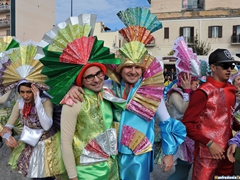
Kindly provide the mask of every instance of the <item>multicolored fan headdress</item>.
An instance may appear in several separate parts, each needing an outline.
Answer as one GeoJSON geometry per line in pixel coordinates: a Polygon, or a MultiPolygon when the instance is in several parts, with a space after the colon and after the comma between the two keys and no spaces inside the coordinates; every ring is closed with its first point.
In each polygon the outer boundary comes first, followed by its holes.
{"type": "Polygon", "coordinates": [[[29,82],[33,83],[39,88],[43,90],[49,89],[48,88],[44,83],[46,76],[42,74],[41,73],[43,66],[41,62],[37,59],[34,58],[37,52],[37,45],[30,41],[29,42],[21,43],[20,44],[18,48],[13,48],[9,50],[4,52],[2,57],[7,62],[2,64],[3,68],[0,69],[1,81],[0,79],[1,85],[0,90],[2,94],[3,94],[12,89],[16,87],[22,82],[29,82]]]}
{"type": "Polygon", "coordinates": [[[181,74],[183,72],[188,73],[195,77],[200,77],[201,75],[200,66],[200,62],[197,58],[197,54],[193,52],[192,48],[189,48],[184,39],[185,38],[181,36],[174,41],[174,45],[175,44],[173,48],[174,54],[173,56],[177,58],[176,65],[175,63],[177,75],[181,74]]]}
{"type": "Polygon", "coordinates": [[[19,42],[15,37],[11,36],[4,36],[4,37],[0,39],[0,69],[3,68],[2,64],[7,62],[5,61],[9,60],[7,58],[3,59],[3,55],[4,57],[3,53],[8,50],[12,48],[16,48],[19,47],[19,42]]]}
{"type": "Polygon", "coordinates": [[[116,69],[117,73],[121,72],[122,68],[125,66],[127,66],[135,64],[144,68],[145,68],[144,56],[148,53],[147,48],[146,50],[145,45],[152,41],[155,38],[150,34],[157,30],[163,27],[160,21],[158,21],[156,15],[151,14],[151,13],[149,9],[143,9],[139,7],[135,7],[137,8],[128,8],[127,10],[118,12],[117,15],[120,19],[127,27],[120,30],[119,32],[124,38],[127,42],[124,46],[119,49],[120,55],[121,63],[116,69]]]}
{"type": "Polygon", "coordinates": [[[104,43],[102,40],[98,40],[97,37],[89,36],[93,30],[95,23],[96,19],[96,15],[90,14],[84,14],[77,17],[72,17],[64,22],[59,24],[54,28],[50,31],[45,34],[39,46],[39,56],[43,56],[40,60],[44,65],[42,73],[49,77],[46,81],[46,83],[50,88],[48,92],[53,98],[52,101],[53,103],[58,104],[62,99],[69,89],[74,82],[76,78],[82,70],[85,65],[90,63],[113,64],[120,64],[120,59],[115,58],[115,54],[110,54],[110,48],[104,47],[104,43]]]}
{"type": "Polygon", "coordinates": [[[162,67],[160,63],[155,57],[150,55],[147,50],[145,46],[148,43],[153,40],[153,35],[149,34],[161,28],[162,26],[161,22],[158,21],[156,15],[151,14],[149,10],[138,7],[134,8],[129,8],[116,14],[127,27],[119,31],[128,42],[123,47],[119,49],[119,57],[121,60],[121,64],[118,66],[108,66],[108,72],[107,74],[110,78],[120,84],[119,74],[124,66],[135,65],[141,66],[144,70],[141,83],[135,93],[129,101],[126,107],[129,111],[131,111],[144,118],[145,120],[150,121],[152,120],[155,114],[160,101],[163,96],[164,80],[163,75],[163,71],[162,67]]]}

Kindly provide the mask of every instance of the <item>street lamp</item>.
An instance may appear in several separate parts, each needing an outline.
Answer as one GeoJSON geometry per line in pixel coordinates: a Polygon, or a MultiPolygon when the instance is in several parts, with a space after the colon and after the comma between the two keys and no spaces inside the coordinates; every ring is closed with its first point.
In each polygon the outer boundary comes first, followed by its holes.
{"type": "Polygon", "coordinates": [[[73,8],[72,10],[73,3],[73,0],[71,0],[71,17],[72,15],[73,8]]]}

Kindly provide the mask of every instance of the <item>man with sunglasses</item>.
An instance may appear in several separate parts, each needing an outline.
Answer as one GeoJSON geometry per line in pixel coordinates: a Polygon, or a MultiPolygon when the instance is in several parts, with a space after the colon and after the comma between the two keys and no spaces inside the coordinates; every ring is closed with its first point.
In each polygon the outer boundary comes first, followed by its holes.
{"type": "Polygon", "coordinates": [[[194,92],[191,99],[182,121],[186,127],[188,136],[195,141],[195,155],[194,160],[193,175],[192,179],[196,180],[200,180],[204,179],[209,180],[213,179],[215,175],[222,176],[233,175],[234,168],[232,163],[226,158],[226,151],[228,147],[228,141],[232,136],[232,129],[236,130],[240,130],[240,125],[232,115],[232,111],[235,104],[235,96],[236,88],[227,82],[229,78],[235,62],[227,49],[217,49],[209,55],[209,64],[212,72],[211,76],[207,77],[207,81],[194,92]]]}

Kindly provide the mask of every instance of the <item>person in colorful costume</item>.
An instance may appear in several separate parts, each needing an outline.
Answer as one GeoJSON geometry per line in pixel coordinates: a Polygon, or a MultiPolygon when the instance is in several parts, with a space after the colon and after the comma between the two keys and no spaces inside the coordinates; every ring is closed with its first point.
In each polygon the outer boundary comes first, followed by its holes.
{"type": "Polygon", "coordinates": [[[236,95],[236,101],[234,114],[235,116],[240,112],[238,112],[240,108],[239,106],[240,104],[240,72],[236,66],[234,66],[236,67],[232,70],[231,75],[229,79],[229,82],[236,87],[237,90],[236,95]]]}
{"type": "MultiPolygon", "coordinates": [[[[185,128],[181,122],[171,119],[167,111],[163,98],[164,79],[163,76],[163,70],[159,61],[154,57],[148,54],[145,45],[154,39],[150,33],[155,31],[161,28],[161,23],[157,21],[156,16],[151,14],[149,10],[138,8],[130,8],[125,11],[120,11],[118,14],[119,18],[129,27],[124,28],[119,31],[128,42],[119,50],[121,62],[120,66],[108,65],[108,71],[107,75],[111,80],[105,81],[105,86],[112,90],[116,96],[127,101],[126,109],[122,111],[114,110],[115,121],[119,122],[118,139],[118,161],[120,173],[120,179],[127,180],[146,180],[150,179],[150,173],[153,169],[153,158],[154,128],[155,118],[157,117],[162,121],[160,122],[162,139],[163,150],[166,156],[164,157],[162,162],[165,167],[164,171],[168,171],[173,166],[173,154],[175,154],[179,145],[183,142],[186,135],[185,128]]],[[[79,90],[82,88],[74,86],[68,94],[71,98],[80,100],[80,95],[79,90]]]]}
{"type": "MultiPolygon", "coordinates": [[[[229,82],[235,86],[237,90],[236,93],[236,101],[234,111],[234,116],[240,123],[240,72],[237,67],[236,65],[235,68],[232,70],[231,75],[229,79],[229,82]]],[[[240,161],[240,149],[235,149],[235,147],[233,152],[231,149],[231,151],[236,154],[234,154],[235,159],[237,159],[237,161],[240,161]]],[[[233,135],[236,135],[237,138],[239,136],[235,134],[238,132],[236,132],[234,130],[233,135]]]]}
{"type": "Polygon", "coordinates": [[[61,175],[65,173],[65,170],[63,162],[61,158],[60,137],[60,132],[55,128],[52,115],[53,111],[53,107],[49,97],[44,91],[48,88],[44,83],[46,76],[39,74],[43,66],[40,61],[34,58],[37,51],[37,47],[33,42],[20,43],[19,48],[15,48],[5,52],[5,58],[9,60],[4,65],[5,69],[2,69],[3,79],[1,86],[1,93],[5,93],[8,91],[16,88],[21,97],[15,104],[10,117],[0,134],[5,140],[6,145],[12,148],[14,148],[11,155],[9,163],[12,167],[12,169],[16,170],[25,177],[31,178],[36,180],[39,179],[51,179],[60,178],[61,175]],[[23,127],[20,139],[17,143],[16,138],[11,135],[14,124],[20,117],[20,122],[23,127]],[[26,136],[28,131],[35,133],[37,130],[40,137],[35,139],[36,143],[32,145],[35,136],[33,134],[26,136]]]}
{"type": "Polygon", "coordinates": [[[61,120],[61,130],[62,136],[61,140],[62,144],[63,157],[68,173],[70,180],[85,179],[98,179],[100,180],[105,179],[118,180],[119,178],[118,165],[116,156],[117,154],[117,138],[116,129],[113,128],[113,113],[111,105],[115,100],[115,106],[122,104],[122,110],[125,106],[125,101],[115,97],[103,90],[104,76],[106,72],[105,66],[99,63],[90,63],[85,65],[76,79],[76,84],[82,87],[85,93],[83,96],[83,102],[74,103],[73,106],[63,105],[63,108],[61,120]]]}
{"type": "MultiPolygon", "coordinates": [[[[108,91],[103,90],[104,78],[107,70],[104,64],[119,64],[121,59],[115,58],[115,54],[110,54],[110,49],[104,46],[104,42],[91,35],[96,19],[96,15],[90,14],[82,14],[77,17],[72,17],[57,26],[58,30],[54,29],[45,34],[51,34],[57,32],[51,41],[39,51],[39,56],[44,55],[40,60],[44,65],[42,73],[49,77],[46,83],[50,88],[48,92],[52,97],[52,102],[56,104],[63,104],[61,119],[61,141],[64,165],[65,164],[69,179],[74,180],[80,179],[117,180],[119,179],[118,165],[116,156],[118,152],[117,149],[117,131],[114,127],[112,105],[116,108],[124,109],[126,104],[125,100],[117,98],[108,91]],[[68,98],[63,98],[73,83],[84,88],[83,102],[75,104],[68,98]],[[72,28],[82,30],[80,31],[70,31],[72,28]]],[[[47,41],[45,38],[40,45],[47,41]]]]}
{"type": "MultiPolygon", "coordinates": [[[[18,97],[16,92],[14,91],[16,90],[11,90],[4,94],[1,94],[0,92],[0,132],[3,128],[3,125],[5,125],[7,121],[10,116],[14,103],[15,105],[16,100],[18,97]]],[[[6,51],[12,48],[20,47],[19,46],[19,42],[15,37],[9,36],[4,36],[4,37],[0,39],[0,69],[4,68],[2,64],[6,63],[6,60],[3,59],[4,55],[4,51],[6,51]]],[[[21,132],[21,127],[19,122],[18,120],[17,124],[14,129],[18,134],[21,132]]],[[[0,148],[3,144],[2,143],[2,139],[0,136],[0,148]]],[[[1,78],[1,74],[0,76],[1,78]]]]}
{"type": "MultiPolygon", "coordinates": [[[[200,63],[197,59],[196,55],[191,48],[188,47],[183,37],[180,37],[175,40],[173,49],[175,53],[174,55],[177,59],[175,66],[176,66],[178,83],[177,81],[177,87],[170,89],[167,93],[167,97],[166,105],[169,113],[171,117],[181,121],[186,110],[188,106],[191,95],[198,87],[199,83],[199,77],[201,77],[200,70],[200,63]]],[[[185,141],[179,146],[178,151],[174,156],[174,159],[176,163],[175,168],[175,172],[169,176],[167,180],[187,180],[189,175],[190,170],[193,162],[194,156],[194,141],[188,137],[186,137],[185,141]]]]}
{"type": "Polygon", "coordinates": [[[235,105],[235,96],[236,88],[232,85],[228,83],[228,81],[231,71],[234,67],[234,62],[229,51],[225,49],[217,49],[209,55],[209,65],[213,75],[207,77],[207,82],[200,86],[193,94],[190,100],[190,102],[182,121],[186,125],[188,136],[195,141],[193,174],[192,179],[197,180],[204,179],[209,180],[213,179],[214,175],[233,175],[233,164],[226,159],[226,152],[228,145],[228,141],[232,136],[232,130],[240,130],[240,124],[233,116],[232,111],[235,105]]]}

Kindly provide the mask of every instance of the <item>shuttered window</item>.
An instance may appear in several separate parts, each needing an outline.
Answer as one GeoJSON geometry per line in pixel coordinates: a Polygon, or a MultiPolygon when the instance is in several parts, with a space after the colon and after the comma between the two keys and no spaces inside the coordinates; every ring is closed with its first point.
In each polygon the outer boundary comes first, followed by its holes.
{"type": "Polygon", "coordinates": [[[164,30],[164,39],[169,39],[169,27],[165,27],[164,30]]]}
{"type": "Polygon", "coordinates": [[[222,38],[222,26],[209,26],[208,29],[208,38],[222,38]]]}
{"type": "Polygon", "coordinates": [[[188,43],[193,43],[194,41],[194,27],[180,27],[180,31],[179,35],[184,37],[185,41],[188,43]]]}

